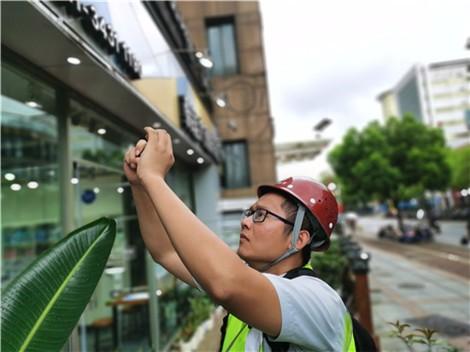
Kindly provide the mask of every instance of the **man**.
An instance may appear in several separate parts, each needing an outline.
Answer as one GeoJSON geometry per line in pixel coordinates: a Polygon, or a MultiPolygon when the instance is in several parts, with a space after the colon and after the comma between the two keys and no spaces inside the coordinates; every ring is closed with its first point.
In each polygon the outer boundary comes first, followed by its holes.
{"type": "Polygon", "coordinates": [[[124,171],[131,185],[143,238],[154,260],[163,266],[174,275],[194,287],[199,287],[230,313],[221,349],[225,351],[271,351],[274,342],[286,342],[291,351],[354,351],[350,316],[336,292],[324,282],[315,277],[304,275],[291,279],[283,278],[284,274],[303,267],[309,262],[311,250],[322,250],[328,247],[329,239],[337,218],[337,204],[335,198],[324,186],[309,179],[299,178],[290,178],[276,185],[262,186],[258,189],[259,199],[245,212],[241,225],[239,248],[236,254],[194,215],[166,184],[164,178],[174,162],[171,138],[167,132],[146,127],[147,141],[141,140],[125,154],[124,171]]]}

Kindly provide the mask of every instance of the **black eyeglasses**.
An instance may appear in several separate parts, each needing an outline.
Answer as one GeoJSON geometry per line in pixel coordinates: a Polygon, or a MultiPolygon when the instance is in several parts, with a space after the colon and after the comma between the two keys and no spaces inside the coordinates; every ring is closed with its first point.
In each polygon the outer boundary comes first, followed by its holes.
{"type": "Polygon", "coordinates": [[[254,209],[250,208],[243,211],[243,215],[244,217],[248,217],[252,216],[253,222],[256,223],[263,223],[266,218],[268,214],[269,214],[281,221],[292,226],[295,224],[282,217],[266,209],[262,208],[258,208],[254,209]]]}

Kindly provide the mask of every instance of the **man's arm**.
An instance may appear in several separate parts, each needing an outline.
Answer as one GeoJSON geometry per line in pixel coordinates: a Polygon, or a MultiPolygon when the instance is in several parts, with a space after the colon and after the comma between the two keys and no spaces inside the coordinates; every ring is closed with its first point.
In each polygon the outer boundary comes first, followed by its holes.
{"type": "Polygon", "coordinates": [[[166,232],[150,199],[142,187],[133,185],[132,192],[137,210],[141,234],[146,246],[154,260],[175,276],[190,285],[195,287],[194,281],[190,273],[182,262],[170,241],[166,232]]]}
{"type": "Polygon", "coordinates": [[[278,336],[281,326],[281,315],[279,299],[274,287],[266,277],[253,269],[246,266],[238,256],[219,238],[194,215],[176,195],[164,181],[164,177],[174,162],[170,136],[164,131],[147,128],[148,136],[148,143],[137,167],[137,171],[145,189],[158,214],[172,244],[185,266],[204,289],[216,301],[221,304],[230,312],[242,320],[272,336],[278,336]]]}
{"type": "Polygon", "coordinates": [[[166,232],[150,199],[142,186],[135,169],[140,155],[146,144],[146,140],[140,140],[135,147],[130,148],[126,153],[123,166],[124,172],[130,184],[137,212],[142,238],[153,259],[178,278],[192,286],[195,287],[194,281],[191,275],[179,257],[170,241],[166,232]]]}

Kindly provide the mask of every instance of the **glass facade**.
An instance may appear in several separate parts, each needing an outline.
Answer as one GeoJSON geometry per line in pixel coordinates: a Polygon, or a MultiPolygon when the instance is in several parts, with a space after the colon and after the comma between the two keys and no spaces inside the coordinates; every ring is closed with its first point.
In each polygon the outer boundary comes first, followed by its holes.
{"type": "Polygon", "coordinates": [[[58,119],[55,113],[56,109],[55,91],[50,86],[13,66],[3,62],[1,67],[2,83],[1,149],[2,157],[1,165],[2,175],[2,285],[6,285],[38,255],[49,247],[61,237],[58,171],[58,119]]]}
{"type": "MultiPolygon", "coordinates": [[[[95,336],[88,327],[98,320],[105,318],[120,319],[119,345],[136,344],[134,335],[128,335],[131,320],[139,319],[148,326],[148,307],[121,306],[114,311],[109,303],[115,297],[126,293],[147,290],[145,247],[140,235],[136,212],[132,199],[130,188],[122,172],[122,161],[126,149],[136,141],[138,136],[116,122],[113,117],[71,92],[66,95],[57,94],[58,88],[42,80],[22,67],[2,58],[1,72],[2,76],[1,164],[2,206],[2,286],[6,285],[41,253],[52,246],[65,235],[61,222],[61,214],[69,211],[72,215],[72,226],[76,228],[104,216],[115,219],[117,224],[116,239],[104,273],[85,311],[80,324],[81,343],[91,349],[95,348],[95,336]],[[68,120],[67,139],[71,165],[61,165],[59,153],[65,147],[59,143],[60,106],[67,107],[64,119],[68,120]],[[70,182],[73,202],[69,205],[61,204],[60,174],[67,174],[61,169],[71,167],[72,175],[70,182]]],[[[181,292],[189,290],[187,286],[177,282],[161,266],[154,264],[153,270],[163,304],[159,304],[160,348],[166,346],[177,332],[189,309],[181,301],[181,292]]],[[[182,200],[195,212],[193,181],[189,167],[181,162],[177,162],[168,175],[168,182],[182,200]]],[[[140,346],[149,346],[148,329],[141,326],[140,346]]]]}

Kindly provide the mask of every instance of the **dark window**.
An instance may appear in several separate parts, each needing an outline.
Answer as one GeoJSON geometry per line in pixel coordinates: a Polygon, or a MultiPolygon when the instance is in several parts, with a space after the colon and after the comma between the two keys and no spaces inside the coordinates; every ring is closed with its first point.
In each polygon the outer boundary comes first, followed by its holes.
{"type": "Polygon", "coordinates": [[[228,75],[238,73],[237,51],[236,44],[234,18],[232,17],[225,17],[223,18],[212,18],[206,20],[207,37],[209,52],[211,58],[214,64],[213,68],[211,70],[211,75],[228,75]]]}
{"type": "Polygon", "coordinates": [[[248,150],[246,141],[237,141],[235,142],[227,142],[223,144],[224,156],[224,167],[223,184],[226,189],[250,187],[250,175],[248,150]]]}

